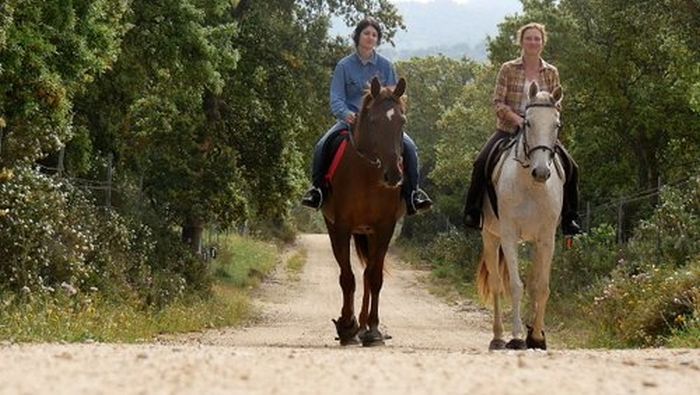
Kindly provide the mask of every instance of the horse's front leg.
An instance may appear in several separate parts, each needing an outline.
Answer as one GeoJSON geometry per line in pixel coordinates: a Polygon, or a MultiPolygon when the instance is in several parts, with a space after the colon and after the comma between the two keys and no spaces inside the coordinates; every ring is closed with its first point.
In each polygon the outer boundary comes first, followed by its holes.
{"type": "Polygon", "coordinates": [[[551,232],[551,237],[544,237],[535,244],[535,260],[533,264],[530,288],[530,298],[532,305],[534,320],[532,328],[528,331],[527,342],[528,348],[533,348],[546,349],[546,343],[544,333],[544,319],[546,306],[550,292],[549,285],[550,281],[551,265],[553,257],[555,242],[555,230],[551,232]]]}
{"type": "Polygon", "coordinates": [[[525,349],[526,345],[524,340],[522,340],[523,328],[521,314],[521,304],[524,288],[519,274],[518,251],[518,238],[513,234],[508,232],[501,235],[501,245],[509,272],[510,286],[512,301],[513,316],[512,339],[505,346],[510,349],[525,349]]]}
{"type": "Polygon", "coordinates": [[[500,265],[500,248],[499,241],[497,237],[485,230],[482,232],[483,250],[483,256],[482,258],[485,262],[488,275],[488,287],[493,298],[494,313],[493,324],[493,337],[489,345],[489,350],[497,350],[504,349],[506,344],[503,338],[503,326],[501,306],[501,298],[503,294],[503,280],[501,276],[500,265]]]}
{"type": "Polygon", "coordinates": [[[334,255],[340,268],[339,282],[343,293],[343,304],[341,310],[341,315],[339,319],[334,321],[339,340],[341,345],[358,344],[357,334],[359,327],[356,319],[354,315],[354,296],[356,284],[350,261],[350,233],[351,232],[328,225],[328,228],[334,255]]]}
{"type": "Polygon", "coordinates": [[[377,230],[375,234],[369,236],[368,260],[365,272],[365,292],[369,289],[370,299],[370,308],[367,322],[368,330],[361,337],[363,346],[371,346],[384,345],[384,336],[379,330],[379,297],[383,283],[384,260],[387,252],[389,243],[393,232],[393,226],[389,229],[377,230]]]}

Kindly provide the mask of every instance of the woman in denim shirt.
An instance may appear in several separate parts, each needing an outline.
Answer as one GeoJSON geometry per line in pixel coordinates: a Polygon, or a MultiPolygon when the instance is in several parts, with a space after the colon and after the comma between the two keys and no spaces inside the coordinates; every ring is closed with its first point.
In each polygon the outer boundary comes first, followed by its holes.
{"type": "MultiPolygon", "coordinates": [[[[377,77],[382,85],[392,87],[396,85],[397,79],[393,64],[386,58],[376,52],[375,48],[380,44],[382,35],[379,23],[374,18],[366,18],[359,23],[352,34],[356,51],[339,61],[333,75],[330,92],[330,107],[338,122],[315,144],[312,171],[312,186],[302,199],[302,205],[318,209],[322,206],[324,198],[324,175],[327,170],[330,144],[341,130],[350,130],[356,121],[365,91],[373,77],[377,77]]],[[[407,206],[408,215],[431,208],[432,202],[426,193],[418,188],[418,159],[416,145],[408,135],[404,133],[403,161],[407,177],[403,185],[403,193],[407,206]]]]}

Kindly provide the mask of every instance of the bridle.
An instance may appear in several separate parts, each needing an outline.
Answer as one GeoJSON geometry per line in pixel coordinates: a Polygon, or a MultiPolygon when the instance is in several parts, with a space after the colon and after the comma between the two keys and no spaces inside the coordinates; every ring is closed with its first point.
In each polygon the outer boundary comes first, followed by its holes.
{"type": "MultiPolygon", "coordinates": [[[[530,121],[526,118],[523,126],[521,129],[521,133],[523,141],[523,148],[526,159],[530,161],[531,154],[537,150],[543,150],[549,152],[550,156],[550,164],[555,154],[555,150],[554,145],[550,146],[546,145],[539,145],[532,147],[529,146],[528,139],[528,134],[527,132],[530,127],[530,121]]],[[[527,105],[525,109],[526,113],[529,108],[534,107],[539,107],[556,108],[555,104],[537,103],[533,103],[527,105]]],[[[561,124],[559,123],[556,130],[558,136],[561,128],[561,124]]],[[[528,167],[529,165],[527,165],[522,162],[520,162],[524,167],[528,167]]]]}
{"type": "MultiPolygon", "coordinates": [[[[375,155],[373,159],[369,157],[371,156],[361,151],[355,140],[354,135],[355,131],[360,127],[360,120],[358,119],[353,126],[353,130],[349,133],[350,139],[351,144],[359,156],[366,161],[371,165],[376,168],[381,168],[382,162],[380,158],[375,155]]],[[[392,99],[387,98],[388,101],[392,99]]]]}
{"type": "MultiPolygon", "coordinates": [[[[362,152],[355,141],[354,134],[354,129],[349,135],[350,142],[355,151],[360,157],[366,161],[371,165],[376,168],[381,168],[382,163],[380,159],[375,156],[373,160],[366,154],[362,152]]],[[[359,128],[359,122],[355,122],[357,123],[352,128],[359,128]]]]}

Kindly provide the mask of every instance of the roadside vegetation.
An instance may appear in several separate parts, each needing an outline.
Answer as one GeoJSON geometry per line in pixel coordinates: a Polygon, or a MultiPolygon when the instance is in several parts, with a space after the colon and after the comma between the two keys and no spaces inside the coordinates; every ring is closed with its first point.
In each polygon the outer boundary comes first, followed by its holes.
{"type": "Polygon", "coordinates": [[[85,292],[66,287],[48,290],[42,293],[4,293],[1,300],[0,319],[0,340],[14,342],[64,341],[69,342],[97,341],[102,342],[138,342],[151,340],[161,334],[180,333],[236,325],[255,315],[250,306],[250,291],[280,262],[279,249],[274,244],[235,235],[229,235],[222,238],[219,247],[219,254],[206,269],[211,286],[209,290],[195,294],[182,293],[161,306],[148,305],[134,298],[119,298],[109,297],[97,290],[85,292]]]}

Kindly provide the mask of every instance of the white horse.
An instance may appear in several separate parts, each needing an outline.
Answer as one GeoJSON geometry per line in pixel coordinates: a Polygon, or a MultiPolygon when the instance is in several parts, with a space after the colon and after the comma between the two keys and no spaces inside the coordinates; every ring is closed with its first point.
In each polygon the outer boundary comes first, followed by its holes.
{"type": "Polygon", "coordinates": [[[525,117],[525,125],[517,136],[515,144],[502,157],[491,176],[498,201],[498,217],[494,211],[489,200],[485,199],[482,235],[483,253],[478,271],[478,289],[483,301],[493,299],[494,309],[493,337],[488,349],[518,349],[535,348],[546,349],[544,330],[545,307],[549,296],[550,269],[555,245],[555,235],[562,208],[565,177],[560,159],[555,151],[560,126],[559,107],[563,95],[561,87],[556,87],[552,93],[541,91],[534,81],[529,87],[528,101],[525,117]],[[523,294],[523,284],[519,275],[518,246],[521,241],[531,242],[534,246],[534,257],[528,278],[529,293],[535,322],[529,328],[526,341],[522,340],[523,330],[520,307],[523,294]],[[513,311],[512,339],[507,343],[503,340],[502,308],[500,297],[509,295],[512,299],[513,311]]]}

